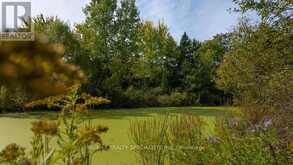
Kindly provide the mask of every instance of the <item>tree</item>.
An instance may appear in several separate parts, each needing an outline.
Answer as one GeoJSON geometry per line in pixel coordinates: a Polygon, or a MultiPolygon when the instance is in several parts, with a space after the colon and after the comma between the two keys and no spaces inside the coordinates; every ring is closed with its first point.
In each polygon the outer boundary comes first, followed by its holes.
{"type": "Polygon", "coordinates": [[[160,87],[167,92],[169,91],[168,88],[170,88],[168,83],[173,81],[169,79],[172,77],[171,73],[173,68],[177,66],[177,57],[178,53],[177,46],[175,41],[170,34],[166,25],[160,23],[156,26],[149,22],[145,22],[141,28],[142,39],[140,47],[140,53],[142,56],[139,63],[137,65],[137,70],[136,74],[139,78],[143,79],[143,85],[149,87],[160,87]]]}
{"type": "Polygon", "coordinates": [[[183,56],[185,58],[190,61],[192,61],[193,51],[192,44],[193,44],[191,39],[188,36],[186,32],[185,31],[180,41],[180,47],[179,45],[181,53],[183,56]]]}
{"type": "Polygon", "coordinates": [[[218,82],[219,86],[228,91],[232,92],[239,103],[253,105],[263,105],[269,107],[272,105],[269,100],[273,96],[272,85],[279,82],[274,79],[286,70],[290,70],[290,66],[286,64],[286,60],[291,56],[293,50],[291,46],[292,35],[290,35],[281,31],[277,31],[272,27],[265,25],[259,25],[258,27],[247,35],[245,39],[241,40],[235,40],[230,51],[225,56],[224,61],[221,65],[218,71],[219,78],[218,82]]]}
{"type": "Polygon", "coordinates": [[[181,85],[176,87],[179,88],[185,89],[189,88],[191,84],[187,81],[187,77],[189,76],[191,70],[194,66],[193,67],[194,62],[193,55],[194,51],[193,48],[192,41],[188,36],[186,32],[185,31],[181,38],[179,45],[180,52],[180,56],[178,56],[177,60],[178,64],[178,68],[175,74],[177,75],[175,79],[179,79],[178,80],[181,85]]]}
{"type": "Polygon", "coordinates": [[[178,76],[177,79],[180,79],[181,87],[181,88],[190,92],[194,92],[195,89],[194,89],[198,82],[194,81],[196,77],[200,79],[198,72],[200,71],[201,63],[199,56],[199,51],[198,51],[201,46],[200,42],[196,40],[191,40],[186,33],[184,33],[180,41],[179,47],[180,51],[180,55],[178,59],[179,67],[180,68],[177,72],[178,76]]]}
{"type": "MultiPolygon", "coordinates": [[[[233,92],[235,98],[240,104],[251,105],[258,105],[264,109],[272,109],[277,103],[279,108],[281,106],[280,98],[287,96],[286,92],[282,94],[277,94],[276,88],[274,86],[278,83],[280,86],[279,91],[286,91],[281,89],[286,89],[287,93],[293,89],[288,85],[280,85],[280,83],[287,80],[288,84],[291,80],[291,67],[289,62],[292,57],[292,48],[291,44],[292,38],[292,1],[288,0],[278,1],[258,1],[236,0],[234,2],[238,5],[240,11],[245,12],[249,10],[256,11],[258,15],[262,18],[262,22],[259,25],[253,26],[246,21],[241,22],[237,29],[233,34],[232,45],[218,71],[219,78],[218,85],[227,91],[233,92]],[[279,99],[275,99],[277,95],[279,99]]],[[[281,109],[286,109],[283,102],[283,105],[281,109]]]]}
{"type": "MultiPolygon", "coordinates": [[[[77,34],[72,30],[71,29],[69,25],[57,17],[45,17],[45,16],[41,14],[33,18],[34,27],[35,32],[39,35],[45,37],[48,41],[50,43],[63,45],[64,49],[64,59],[68,62],[79,66],[85,66],[88,61],[83,54],[83,50],[80,44],[78,39],[79,39],[77,34]]],[[[83,70],[87,68],[83,67],[83,70]]]]}
{"type": "Polygon", "coordinates": [[[195,80],[196,86],[196,91],[198,91],[199,97],[200,102],[204,104],[211,104],[209,103],[218,104],[222,104],[224,99],[224,95],[222,91],[217,88],[216,87],[215,83],[216,77],[216,71],[219,65],[222,61],[225,51],[224,45],[222,45],[220,41],[216,38],[214,38],[214,39],[206,41],[207,42],[201,44],[201,46],[198,51],[199,53],[199,58],[200,63],[198,68],[197,77],[196,82],[195,80]]]}
{"type": "Polygon", "coordinates": [[[173,92],[182,93],[183,96],[191,95],[194,103],[203,92],[207,96],[210,90],[215,88],[213,82],[214,75],[214,71],[221,59],[220,52],[223,44],[225,50],[227,50],[224,39],[217,39],[217,41],[209,41],[207,46],[196,40],[188,37],[187,33],[184,33],[179,45],[171,35],[167,26],[161,22],[154,24],[148,21],[143,22],[140,20],[139,13],[135,0],[125,0],[119,1],[120,5],[118,5],[116,0],[91,0],[84,9],[86,19],[84,23],[76,25],[75,29],[71,29],[69,25],[55,17],[45,17],[41,15],[34,19],[36,26],[36,31],[48,36],[50,43],[64,44],[65,50],[64,60],[68,63],[72,63],[78,65],[88,76],[87,82],[83,83],[81,89],[85,92],[97,96],[103,96],[112,99],[112,106],[126,106],[132,103],[128,100],[135,102],[142,102],[145,91],[150,91],[153,89],[159,95],[171,96],[173,92]],[[136,96],[138,100],[133,100],[136,96]],[[130,94],[134,93],[135,97],[130,94]]]}
{"type": "Polygon", "coordinates": [[[77,33],[80,35],[80,40],[81,46],[86,50],[82,53],[88,59],[88,63],[85,67],[87,68],[86,71],[89,76],[87,83],[83,85],[83,89],[88,92],[95,95],[105,95],[103,87],[103,82],[106,77],[110,74],[109,63],[111,61],[113,53],[113,41],[115,13],[117,6],[117,0],[91,0],[84,9],[84,13],[86,17],[85,23],[80,24],[76,26],[77,33]]]}
{"type": "Polygon", "coordinates": [[[293,22],[292,23],[293,15],[293,1],[291,0],[240,0],[233,0],[234,3],[240,7],[235,11],[240,11],[244,13],[250,10],[255,12],[260,16],[262,23],[270,24],[274,26],[276,26],[283,29],[283,30],[290,31],[291,28],[292,30],[293,22]]]}
{"type": "Polygon", "coordinates": [[[107,95],[114,100],[124,102],[127,99],[123,99],[124,96],[123,92],[132,85],[136,83],[133,76],[133,64],[137,61],[139,57],[138,52],[139,32],[140,22],[139,13],[134,0],[122,0],[119,7],[116,10],[114,26],[113,42],[111,46],[113,49],[113,55],[109,65],[110,72],[109,77],[105,78],[104,85],[106,87],[107,95]]]}

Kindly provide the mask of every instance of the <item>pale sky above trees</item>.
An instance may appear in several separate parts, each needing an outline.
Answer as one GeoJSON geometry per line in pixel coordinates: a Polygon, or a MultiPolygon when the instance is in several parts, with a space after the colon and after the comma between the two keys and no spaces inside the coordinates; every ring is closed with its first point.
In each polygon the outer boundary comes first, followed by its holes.
{"type": "MultiPolygon", "coordinates": [[[[185,30],[191,37],[194,37],[200,40],[205,40],[210,39],[214,34],[230,31],[236,23],[238,18],[237,14],[228,12],[229,8],[233,7],[232,0],[137,0],[137,4],[139,8],[141,17],[144,19],[155,21],[163,20],[168,26],[173,36],[178,40],[185,30]]],[[[34,16],[41,13],[45,15],[55,16],[56,15],[67,22],[73,23],[83,21],[84,17],[82,9],[89,0],[31,0],[32,4],[32,12],[34,16]]]]}

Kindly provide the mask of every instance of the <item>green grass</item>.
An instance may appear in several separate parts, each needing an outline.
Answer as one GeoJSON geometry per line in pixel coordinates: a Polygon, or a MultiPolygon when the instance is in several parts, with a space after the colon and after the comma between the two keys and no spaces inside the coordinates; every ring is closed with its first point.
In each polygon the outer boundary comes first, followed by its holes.
{"type": "MultiPolygon", "coordinates": [[[[212,131],[214,119],[218,116],[223,116],[229,110],[234,109],[230,107],[169,107],[167,108],[148,108],[126,109],[98,110],[93,110],[88,114],[83,116],[84,118],[91,119],[97,124],[105,125],[110,128],[109,132],[103,136],[104,142],[112,147],[109,151],[98,153],[95,159],[95,164],[104,165],[133,165],[137,164],[135,158],[135,153],[126,148],[133,144],[129,138],[128,129],[130,120],[138,120],[157,116],[165,114],[176,115],[184,113],[199,115],[207,122],[207,131],[212,131]]],[[[0,147],[1,149],[6,145],[10,143],[16,143],[25,147],[29,147],[30,138],[32,134],[30,130],[32,121],[42,117],[52,118],[56,118],[57,113],[51,112],[27,112],[29,113],[7,114],[0,115],[0,147]]]]}

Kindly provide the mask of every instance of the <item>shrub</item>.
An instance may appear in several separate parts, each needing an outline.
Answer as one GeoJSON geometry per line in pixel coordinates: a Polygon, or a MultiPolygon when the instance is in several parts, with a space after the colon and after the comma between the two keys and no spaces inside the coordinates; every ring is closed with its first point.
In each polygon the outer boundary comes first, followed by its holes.
{"type": "Polygon", "coordinates": [[[188,96],[186,92],[181,93],[179,92],[174,92],[169,95],[162,95],[157,97],[158,101],[161,106],[182,106],[187,105],[188,101],[188,96]]]}
{"type": "Polygon", "coordinates": [[[161,88],[160,87],[147,89],[145,91],[137,89],[131,86],[124,93],[124,106],[152,106],[150,107],[159,106],[178,106],[193,105],[197,103],[197,96],[191,93],[177,91],[171,92],[173,93],[168,94],[161,88]]]}
{"type": "Polygon", "coordinates": [[[169,95],[161,95],[156,97],[157,101],[160,106],[171,106],[172,102],[172,100],[171,100],[169,95]]]}
{"type": "Polygon", "coordinates": [[[22,111],[24,106],[24,104],[29,98],[24,91],[19,88],[12,89],[6,88],[8,87],[1,86],[0,89],[0,111],[22,111]]]}
{"type": "Polygon", "coordinates": [[[125,95],[127,99],[126,104],[128,106],[140,106],[144,104],[144,100],[143,91],[138,89],[136,89],[132,86],[128,88],[124,93],[124,95],[125,95]]]}
{"type": "Polygon", "coordinates": [[[158,106],[160,104],[157,98],[159,96],[163,94],[163,90],[161,88],[157,87],[158,88],[153,88],[149,89],[144,92],[144,101],[147,106],[158,106]]]}
{"type": "Polygon", "coordinates": [[[172,102],[172,105],[177,106],[179,106],[186,105],[188,98],[188,94],[185,92],[179,93],[181,92],[173,92],[172,94],[171,92],[170,98],[172,102]]]}

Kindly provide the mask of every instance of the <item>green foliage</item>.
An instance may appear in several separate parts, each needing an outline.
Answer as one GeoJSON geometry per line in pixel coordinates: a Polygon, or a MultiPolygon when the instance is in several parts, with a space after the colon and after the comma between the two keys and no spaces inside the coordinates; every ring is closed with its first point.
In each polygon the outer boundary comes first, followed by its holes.
{"type": "Polygon", "coordinates": [[[124,93],[126,99],[125,101],[126,105],[131,106],[131,105],[134,106],[143,106],[145,102],[144,101],[144,92],[142,90],[134,88],[133,86],[130,86],[124,93]]]}
{"type": "Polygon", "coordinates": [[[256,164],[260,165],[275,164],[288,164],[292,163],[292,153],[288,152],[291,148],[287,145],[283,145],[283,141],[279,136],[277,131],[272,125],[272,121],[268,118],[263,120],[263,122],[258,125],[254,125],[247,121],[237,117],[236,118],[218,119],[214,133],[210,135],[204,131],[204,124],[201,119],[195,116],[187,115],[183,115],[175,118],[166,116],[161,118],[149,119],[135,122],[131,122],[130,127],[131,136],[133,140],[138,146],[136,152],[141,164],[227,164],[256,164]]]}
{"type": "MultiPolygon", "coordinates": [[[[292,54],[292,50],[290,46],[293,36],[283,31],[278,31],[275,28],[264,25],[260,25],[257,29],[251,31],[245,32],[249,34],[248,36],[242,39],[235,40],[230,51],[225,56],[224,61],[221,65],[218,71],[218,85],[227,91],[233,93],[237,102],[246,105],[266,105],[269,107],[273,105],[272,97],[275,97],[274,93],[277,93],[274,86],[279,83],[280,79],[286,79],[289,83],[292,72],[292,67],[285,62],[292,54]],[[289,76],[284,76],[286,74],[289,76]]],[[[292,92],[289,84],[283,84],[281,88],[289,90],[288,93],[292,92]]]]}
{"type": "Polygon", "coordinates": [[[11,111],[23,111],[23,108],[26,101],[28,101],[29,97],[25,92],[25,91],[20,88],[11,89],[4,86],[1,86],[0,89],[0,109],[2,112],[11,111]]]}
{"type": "Polygon", "coordinates": [[[61,159],[64,164],[73,164],[79,162],[80,164],[91,165],[92,163],[92,159],[95,153],[101,151],[107,150],[109,148],[103,142],[101,138],[101,134],[108,132],[108,127],[92,125],[90,121],[85,121],[80,118],[79,113],[74,112],[70,114],[63,114],[60,119],[63,121],[64,126],[64,130],[58,138],[57,141],[58,145],[61,149],[58,154],[62,155],[61,159]],[[71,115],[71,117],[63,117],[66,115],[71,115]]]}
{"type": "MultiPolygon", "coordinates": [[[[140,21],[139,13],[135,0],[124,0],[120,1],[118,6],[116,0],[104,1],[91,0],[86,6],[84,10],[86,17],[86,22],[76,25],[76,32],[80,46],[82,58],[72,56],[71,61],[78,65],[85,71],[88,76],[88,81],[82,85],[82,90],[87,93],[106,97],[112,100],[112,106],[124,106],[128,107],[139,106],[162,106],[158,100],[150,101],[141,98],[149,98],[148,91],[154,88],[160,88],[163,90],[162,95],[171,95],[171,93],[178,90],[194,96],[205,95],[200,99],[190,99],[189,104],[218,104],[223,102],[208,99],[210,94],[223,100],[221,91],[216,89],[210,77],[214,78],[214,72],[205,72],[210,65],[203,66],[199,51],[201,44],[199,41],[189,39],[186,33],[184,35],[179,46],[171,35],[166,25],[160,21],[156,24],[149,21],[140,21]],[[85,61],[84,64],[78,62],[85,61]],[[134,92],[133,96],[130,92],[134,92]]],[[[217,55],[220,53],[216,50],[211,52],[217,55]]],[[[63,28],[62,22],[57,24],[63,28]]],[[[53,31],[51,36],[55,36],[53,31]]],[[[72,48],[68,50],[76,50],[72,48]]]]}
{"type": "Polygon", "coordinates": [[[146,105],[150,106],[154,106],[159,105],[159,103],[157,99],[158,96],[162,95],[163,92],[162,89],[157,87],[158,88],[154,88],[150,89],[144,93],[144,100],[146,104],[146,105]]]}
{"type": "Polygon", "coordinates": [[[255,25],[246,20],[242,20],[234,32],[230,35],[230,45],[229,49],[225,55],[223,62],[217,71],[218,78],[217,83],[219,88],[233,94],[234,102],[239,105],[244,109],[245,118],[254,124],[258,124],[262,121],[264,116],[271,116],[274,121],[274,127],[278,130],[281,143],[286,146],[292,141],[292,113],[293,103],[291,98],[293,93],[292,82],[293,69],[292,64],[293,51],[292,46],[292,1],[288,0],[280,1],[270,1],[236,0],[234,1],[239,7],[240,11],[245,12],[249,10],[255,11],[262,19],[260,23],[255,25]]]}
{"type": "Polygon", "coordinates": [[[84,9],[84,13],[86,17],[85,23],[76,25],[76,32],[81,36],[79,41],[81,45],[84,50],[83,55],[88,61],[80,67],[85,68],[85,70],[89,76],[89,80],[84,86],[87,92],[97,95],[102,95],[104,91],[104,87],[108,87],[104,83],[105,80],[110,73],[109,65],[112,58],[113,44],[113,38],[115,31],[114,14],[117,8],[117,0],[101,0],[103,1],[91,0],[84,9]]]}
{"type": "Polygon", "coordinates": [[[188,105],[195,104],[197,98],[198,99],[196,95],[193,95],[190,93],[178,91],[171,92],[170,94],[165,94],[161,88],[152,88],[147,90],[149,91],[142,92],[144,91],[138,89],[134,89],[133,87],[128,88],[124,94],[125,94],[125,106],[129,105],[138,106],[161,106],[165,107],[170,106],[183,106],[188,105]]]}
{"type": "Polygon", "coordinates": [[[186,92],[180,93],[182,92],[173,92],[169,95],[162,95],[157,97],[159,98],[157,98],[160,105],[165,106],[181,106],[188,105],[188,101],[189,97],[187,93],[186,92]]]}
{"type": "MultiPolygon", "coordinates": [[[[258,136],[252,135],[246,136],[240,135],[238,141],[235,145],[228,141],[234,150],[246,150],[240,147],[244,144],[247,146],[254,141],[260,141],[261,143],[254,144],[255,153],[250,151],[253,154],[258,158],[263,157],[263,159],[250,160],[253,164],[292,164],[292,153],[290,147],[291,142],[293,138],[292,129],[293,122],[292,119],[292,113],[293,103],[291,98],[293,93],[292,82],[293,69],[292,64],[293,51],[292,46],[292,1],[288,0],[280,1],[258,1],[238,0],[234,1],[242,12],[250,10],[255,11],[262,19],[260,23],[255,25],[246,20],[241,21],[236,29],[230,36],[230,45],[222,63],[217,71],[218,78],[217,83],[219,87],[227,92],[232,93],[234,98],[234,103],[240,105],[244,111],[244,118],[251,124],[255,126],[254,131],[259,128],[266,116],[271,116],[274,125],[272,131],[261,131],[258,136]],[[270,150],[263,151],[264,146],[270,150]],[[267,155],[263,152],[270,152],[271,155],[267,155]]],[[[235,156],[240,160],[249,160],[243,153],[235,156]]]]}
{"type": "Polygon", "coordinates": [[[291,25],[292,28],[292,9],[293,1],[291,0],[263,0],[259,1],[255,0],[233,0],[234,3],[239,6],[239,8],[235,10],[237,11],[246,12],[250,10],[255,11],[261,18],[262,22],[267,23],[271,23],[277,26],[287,29],[286,26],[291,25]]]}
{"type": "Polygon", "coordinates": [[[84,66],[88,61],[83,54],[84,52],[83,47],[82,49],[79,40],[79,36],[72,30],[68,24],[61,20],[57,17],[44,17],[43,15],[39,15],[35,17],[34,16],[33,21],[34,31],[39,35],[45,37],[48,42],[48,43],[55,44],[59,44],[63,45],[64,49],[64,54],[62,54],[62,55],[66,61],[67,62],[73,63],[77,65],[82,67],[82,69],[86,70],[84,66]]]}

